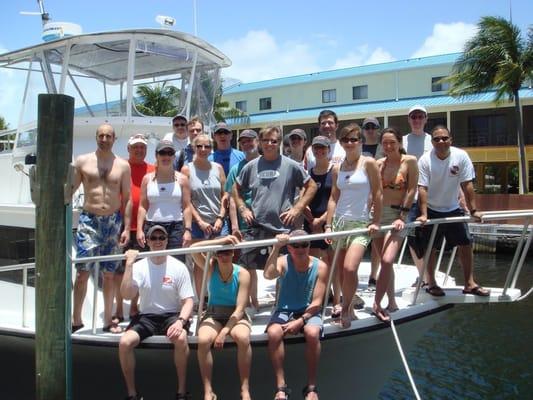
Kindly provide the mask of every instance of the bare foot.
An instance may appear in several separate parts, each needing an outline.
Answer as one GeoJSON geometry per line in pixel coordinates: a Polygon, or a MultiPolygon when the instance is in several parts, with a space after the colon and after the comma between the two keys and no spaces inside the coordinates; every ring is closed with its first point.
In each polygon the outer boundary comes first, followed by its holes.
{"type": "Polygon", "coordinates": [[[382,322],[390,322],[390,317],[387,311],[383,309],[379,306],[376,304],[374,304],[373,309],[373,315],[382,322]]]}

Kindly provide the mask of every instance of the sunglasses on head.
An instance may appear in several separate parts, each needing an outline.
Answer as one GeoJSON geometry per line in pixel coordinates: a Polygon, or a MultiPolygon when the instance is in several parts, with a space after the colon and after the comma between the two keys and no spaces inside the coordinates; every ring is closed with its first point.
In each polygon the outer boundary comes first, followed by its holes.
{"type": "Polygon", "coordinates": [[[163,156],[173,156],[175,155],[175,151],[173,150],[166,150],[162,149],[157,152],[158,155],[163,156]]]}
{"type": "Polygon", "coordinates": [[[152,241],[165,241],[167,238],[167,236],[165,235],[152,235],[148,238],[152,241]]]}
{"type": "Polygon", "coordinates": [[[310,246],[310,243],[308,242],[298,242],[300,243],[294,243],[289,245],[293,247],[294,248],[306,248],[310,246]]]}
{"type": "Polygon", "coordinates": [[[342,138],[340,141],[343,143],[356,143],[361,139],[354,137],[350,138],[342,138]]]}
{"type": "Polygon", "coordinates": [[[196,148],[200,150],[205,149],[210,149],[213,147],[210,145],[196,145],[196,148]]]}
{"type": "Polygon", "coordinates": [[[447,136],[441,136],[439,137],[433,137],[432,140],[437,143],[442,142],[446,142],[451,138],[447,136]]]}

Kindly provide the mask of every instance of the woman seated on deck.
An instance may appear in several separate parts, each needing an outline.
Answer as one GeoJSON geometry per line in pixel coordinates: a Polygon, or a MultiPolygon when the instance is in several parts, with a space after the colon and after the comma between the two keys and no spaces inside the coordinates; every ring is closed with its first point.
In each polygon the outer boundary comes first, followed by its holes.
{"type": "Polygon", "coordinates": [[[402,144],[402,134],[394,128],[386,128],[381,135],[381,144],[385,157],[377,161],[380,172],[383,190],[383,208],[380,224],[395,226],[390,232],[380,232],[375,234],[372,244],[381,256],[381,267],[377,283],[373,311],[376,317],[382,321],[390,320],[389,313],[398,309],[395,299],[393,263],[407,233],[405,229],[405,220],[415,197],[418,179],[418,169],[416,157],[405,154],[402,144]],[[388,305],[385,310],[380,306],[384,295],[387,291],[388,305]]]}
{"type": "MultiPolygon", "coordinates": [[[[216,400],[217,396],[213,391],[211,384],[213,361],[210,347],[214,345],[215,349],[222,349],[227,335],[231,335],[237,346],[238,366],[241,383],[241,399],[247,400],[251,399],[249,391],[249,380],[252,352],[250,342],[251,324],[244,310],[248,302],[250,282],[250,274],[245,268],[232,263],[234,253],[232,249],[217,251],[215,256],[210,260],[207,273],[207,286],[209,293],[209,298],[207,308],[202,316],[198,336],[198,349],[197,354],[204,387],[204,400],[216,400]]],[[[214,245],[236,244],[239,240],[234,236],[230,235],[221,238],[197,242],[190,247],[214,245]]],[[[192,256],[197,266],[203,270],[205,267],[206,255],[202,253],[193,253],[192,256]]]]}

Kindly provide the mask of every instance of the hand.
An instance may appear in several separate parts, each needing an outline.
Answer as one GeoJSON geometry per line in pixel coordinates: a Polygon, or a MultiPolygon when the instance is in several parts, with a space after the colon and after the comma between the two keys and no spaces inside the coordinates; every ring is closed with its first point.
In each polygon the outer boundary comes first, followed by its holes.
{"type": "Polygon", "coordinates": [[[241,212],[241,216],[244,220],[248,226],[254,225],[253,224],[255,220],[254,216],[251,210],[247,208],[243,208],[241,212]]]}
{"type": "Polygon", "coordinates": [[[237,236],[233,235],[229,235],[222,238],[221,239],[221,244],[231,244],[235,245],[239,243],[241,241],[237,236]]]}
{"type": "Polygon", "coordinates": [[[192,243],[192,235],[190,231],[189,230],[185,230],[182,237],[182,247],[189,247],[192,243]]]}
{"type": "Polygon", "coordinates": [[[371,236],[377,232],[380,228],[379,224],[375,223],[370,223],[368,226],[368,231],[371,236]]]}
{"type": "Polygon", "coordinates": [[[212,235],[213,231],[213,227],[209,224],[205,222],[202,220],[203,221],[199,221],[198,224],[200,228],[203,232],[205,236],[209,237],[212,235]]]}
{"type": "Polygon", "coordinates": [[[294,207],[280,214],[280,218],[283,224],[287,226],[292,226],[296,221],[299,216],[300,216],[301,212],[296,209],[294,207]]]}
{"type": "Polygon", "coordinates": [[[223,219],[219,218],[217,218],[214,224],[212,229],[214,233],[216,233],[220,232],[223,226],[223,219]]]}
{"type": "Polygon", "coordinates": [[[322,233],[323,229],[324,222],[319,218],[313,218],[311,222],[310,221],[310,225],[312,233],[322,233]]]}
{"type": "Polygon", "coordinates": [[[476,211],[475,212],[471,214],[471,217],[475,219],[475,222],[481,222],[482,220],[481,221],[481,216],[482,216],[480,212],[476,211]]]}
{"type": "Polygon", "coordinates": [[[237,238],[239,242],[243,240],[243,236],[241,231],[238,229],[232,229],[232,235],[236,237],[237,238]]]}
{"type": "Polygon", "coordinates": [[[226,330],[221,330],[215,339],[214,344],[214,348],[217,349],[222,349],[224,345],[224,344],[227,334],[225,331],[226,330]]]}
{"type": "Polygon", "coordinates": [[[405,222],[400,218],[399,218],[395,220],[392,224],[394,228],[392,228],[396,231],[400,231],[404,229],[405,227],[405,222]]]}
{"type": "MultiPolygon", "coordinates": [[[[325,241],[325,242],[330,245],[334,242],[333,241],[331,238],[327,238],[323,240],[325,241]]],[[[332,232],[332,228],[330,227],[326,227],[328,228],[324,228],[324,233],[330,233],[332,232]]]]}
{"type": "Polygon", "coordinates": [[[138,228],[137,230],[136,237],[138,245],[142,248],[144,248],[146,243],[144,232],[143,233],[142,229],[138,228]]]}
{"type": "Polygon", "coordinates": [[[275,238],[277,239],[277,243],[274,244],[274,248],[275,246],[278,250],[287,244],[289,239],[290,238],[288,234],[277,234],[275,238]]]}
{"type": "Polygon", "coordinates": [[[166,334],[167,338],[171,339],[180,336],[183,330],[183,324],[182,320],[178,320],[172,324],[167,330],[166,334]]]}
{"type": "Polygon", "coordinates": [[[416,218],[416,221],[422,222],[421,223],[423,226],[427,221],[427,215],[420,215],[420,216],[416,218]]]}
{"type": "Polygon", "coordinates": [[[138,250],[130,249],[125,252],[126,262],[132,264],[138,256],[139,252],[138,250]]]}
{"type": "Polygon", "coordinates": [[[124,247],[129,243],[130,239],[130,232],[126,230],[125,230],[121,233],[119,241],[119,247],[124,247]]]}
{"type": "Polygon", "coordinates": [[[296,334],[303,328],[304,324],[303,320],[300,318],[293,320],[281,326],[285,336],[287,334],[292,334],[292,335],[296,334]]]}

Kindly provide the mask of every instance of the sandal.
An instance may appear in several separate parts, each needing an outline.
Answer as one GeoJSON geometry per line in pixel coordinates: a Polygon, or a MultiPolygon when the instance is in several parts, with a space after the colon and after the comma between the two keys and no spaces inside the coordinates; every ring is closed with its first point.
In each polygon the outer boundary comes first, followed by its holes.
{"type": "Polygon", "coordinates": [[[175,399],[178,400],[188,400],[192,397],[191,396],[189,392],[184,393],[186,394],[182,393],[177,393],[175,399]]]}
{"type": "Polygon", "coordinates": [[[380,307],[376,306],[373,307],[372,315],[373,315],[379,320],[384,323],[389,323],[390,321],[390,317],[388,311],[380,307]]]}
{"type": "Polygon", "coordinates": [[[102,330],[106,333],[119,334],[123,333],[123,328],[121,327],[116,323],[111,323],[110,325],[104,326],[102,330]]]}
{"type": "Polygon", "coordinates": [[[425,289],[426,292],[431,295],[435,297],[440,297],[445,296],[445,293],[443,289],[437,285],[435,285],[425,289]]]}
{"type": "Polygon", "coordinates": [[[490,295],[490,290],[485,289],[479,286],[475,286],[475,287],[467,289],[465,289],[461,292],[464,294],[470,294],[482,297],[486,297],[490,295]]]}
{"type": "Polygon", "coordinates": [[[306,385],[302,390],[302,394],[304,398],[305,399],[306,399],[309,393],[316,393],[318,396],[318,390],[316,385],[306,385]]]}
{"type": "Polygon", "coordinates": [[[277,387],[274,400],[288,400],[291,393],[291,390],[285,385],[283,386],[277,387]],[[283,397],[279,397],[279,392],[283,393],[283,397]]]}
{"type": "Polygon", "coordinates": [[[83,323],[79,325],[72,325],[71,329],[71,333],[74,333],[79,330],[83,328],[84,328],[84,324],[83,323]]]}

